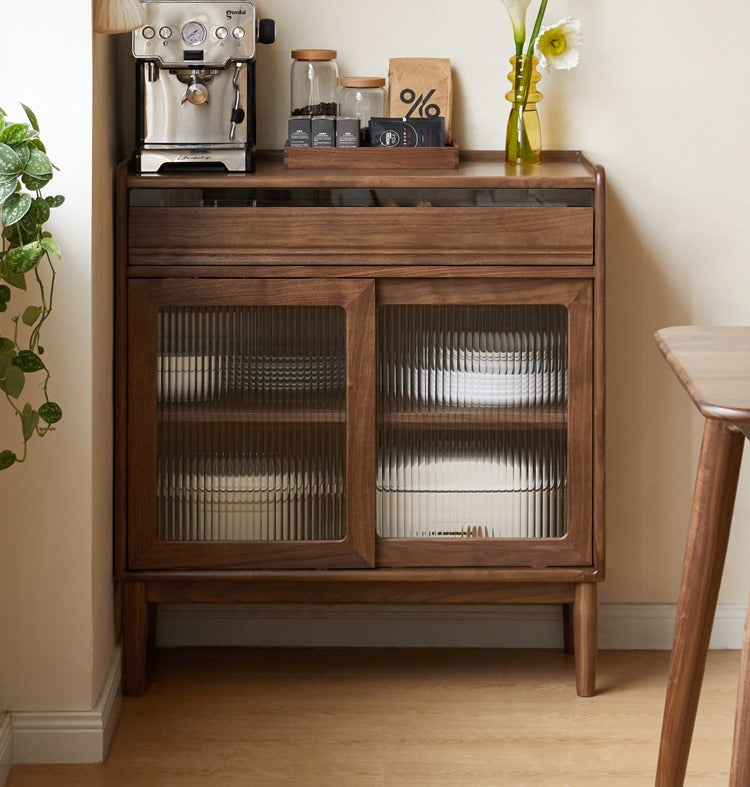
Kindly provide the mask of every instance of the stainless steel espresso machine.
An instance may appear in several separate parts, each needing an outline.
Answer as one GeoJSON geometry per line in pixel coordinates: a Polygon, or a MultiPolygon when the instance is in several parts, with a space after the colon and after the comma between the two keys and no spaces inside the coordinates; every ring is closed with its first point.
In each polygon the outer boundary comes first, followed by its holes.
{"type": "Polygon", "coordinates": [[[132,33],[132,50],[137,63],[137,92],[136,113],[137,131],[136,170],[144,173],[190,170],[249,172],[254,170],[255,138],[255,67],[256,41],[267,44],[275,41],[275,23],[269,19],[256,20],[255,6],[248,1],[204,0],[198,3],[179,0],[142,0],[146,22],[132,33]]]}

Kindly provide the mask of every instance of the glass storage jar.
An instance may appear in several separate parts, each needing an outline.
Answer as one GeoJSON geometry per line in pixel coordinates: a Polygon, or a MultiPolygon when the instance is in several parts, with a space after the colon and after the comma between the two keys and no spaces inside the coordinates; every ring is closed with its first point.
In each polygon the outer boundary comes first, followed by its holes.
{"type": "Polygon", "coordinates": [[[343,77],[338,80],[340,115],[344,117],[357,117],[360,121],[360,133],[362,145],[370,145],[369,128],[369,122],[372,117],[384,117],[386,113],[386,102],[385,79],[380,77],[343,77]]]}
{"type": "Polygon", "coordinates": [[[336,60],[337,54],[336,50],[308,49],[291,51],[293,61],[291,75],[291,116],[310,115],[337,115],[337,88],[338,70],[336,60]]]}

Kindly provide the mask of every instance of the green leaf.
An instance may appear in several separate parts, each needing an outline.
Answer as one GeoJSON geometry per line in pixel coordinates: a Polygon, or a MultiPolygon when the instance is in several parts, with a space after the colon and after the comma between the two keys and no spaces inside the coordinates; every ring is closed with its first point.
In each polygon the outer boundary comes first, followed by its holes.
{"type": "Polygon", "coordinates": [[[60,206],[65,202],[65,197],[61,195],[56,195],[54,196],[49,196],[45,198],[51,208],[55,208],[60,206]]]}
{"type": "Polygon", "coordinates": [[[22,322],[26,325],[30,327],[36,323],[43,312],[43,308],[36,306],[28,306],[24,311],[22,317],[22,322]]]}
{"type": "Polygon", "coordinates": [[[51,176],[53,171],[52,164],[46,154],[36,148],[32,148],[30,152],[30,157],[28,162],[24,168],[25,173],[34,177],[43,177],[47,175],[51,176]]]}
{"type": "Polygon", "coordinates": [[[37,197],[32,202],[31,210],[38,224],[43,224],[50,218],[50,207],[47,201],[43,198],[37,197]]]}
{"type": "Polygon", "coordinates": [[[27,441],[32,437],[39,421],[39,415],[37,411],[33,409],[31,405],[27,403],[24,407],[20,415],[24,440],[27,441]]]}
{"type": "Polygon", "coordinates": [[[29,107],[22,103],[21,106],[22,106],[33,129],[38,132],[39,130],[39,126],[38,121],[34,113],[29,107]]]}
{"type": "Polygon", "coordinates": [[[22,164],[25,169],[30,160],[31,154],[31,149],[28,144],[29,143],[25,142],[21,144],[12,145],[13,149],[17,154],[22,163],[22,164]]]}
{"type": "Polygon", "coordinates": [[[45,153],[46,153],[46,148],[42,141],[38,138],[36,138],[28,141],[29,146],[37,149],[45,153]]]}
{"type": "Polygon", "coordinates": [[[12,398],[18,398],[23,390],[25,383],[25,376],[23,371],[12,363],[7,366],[5,377],[0,378],[0,388],[12,398]]]}
{"type": "Polygon", "coordinates": [[[24,350],[19,352],[17,356],[13,359],[12,363],[26,373],[32,373],[43,370],[45,367],[43,362],[37,354],[30,350],[24,350]]]}
{"type": "Polygon", "coordinates": [[[62,254],[61,250],[58,244],[50,237],[46,237],[41,240],[41,246],[48,252],[61,259],[62,254]]]}
{"type": "Polygon", "coordinates": [[[15,343],[11,340],[6,338],[0,338],[0,355],[8,357],[14,354],[16,347],[15,343]]]}
{"type": "Polygon", "coordinates": [[[4,174],[9,175],[19,175],[23,172],[24,168],[23,164],[17,153],[9,146],[0,142],[0,175],[4,174]]]}
{"type": "Polygon", "coordinates": [[[27,137],[27,132],[30,130],[27,124],[13,123],[5,126],[0,134],[0,141],[9,145],[13,145],[24,141],[27,137]]]}
{"type": "Polygon", "coordinates": [[[61,420],[62,416],[62,409],[56,402],[47,402],[39,407],[39,415],[47,424],[54,424],[61,420]]]}
{"type": "Polygon", "coordinates": [[[0,219],[6,228],[15,224],[21,220],[28,212],[32,204],[32,199],[30,195],[25,193],[16,193],[9,196],[3,205],[0,219]]]}
{"type": "Polygon", "coordinates": [[[9,287],[5,285],[0,285],[0,302],[6,303],[10,300],[11,294],[9,287]]]}
{"type": "Polygon", "coordinates": [[[52,174],[44,176],[33,176],[24,172],[20,177],[25,187],[31,191],[38,191],[44,188],[52,178],[52,174]]]}
{"type": "Polygon", "coordinates": [[[43,255],[43,250],[40,242],[33,242],[9,251],[6,256],[6,262],[11,271],[18,273],[25,273],[33,269],[37,264],[43,255]]]}
{"type": "Polygon", "coordinates": [[[14,272],[9,270],[1,274],[2,278],[11,286],[23,291],[26,291],[26,283],[24,274],[14,272]]]}
{"type": "Polygon", "coordinates": [[[0,470],[8,469],[10,467],[16,462],[17,458],[15,454],[11,451],[7,450],[0,451],[0,470]]]}
{"type": "Polygon", "coordinates": [[[0,205],[4,204],[7,199],[16,191],[18,181],[16,176],[11,179],[0,182],[0,205]]]}

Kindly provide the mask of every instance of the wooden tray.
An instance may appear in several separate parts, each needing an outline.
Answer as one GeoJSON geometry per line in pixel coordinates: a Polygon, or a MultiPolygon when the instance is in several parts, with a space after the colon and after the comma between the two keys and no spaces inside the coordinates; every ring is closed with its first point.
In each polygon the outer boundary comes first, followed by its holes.
{"type": "Polygon", "coordinates": [[[435,147],[413,148],[399,147],[395,148],[375,147],[343,148],[284,148],[284,166],[289,169],[420,169],[456,169],[459,165],[459,148],[455,144],[440,148],[435,147]]]}

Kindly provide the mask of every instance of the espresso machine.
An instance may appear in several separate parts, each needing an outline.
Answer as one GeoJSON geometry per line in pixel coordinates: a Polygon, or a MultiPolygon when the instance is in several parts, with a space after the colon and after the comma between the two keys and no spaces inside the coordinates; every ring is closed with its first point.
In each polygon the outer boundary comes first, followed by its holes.
{"type": "Polygon", "coordinates": [[[252,172],[255,167],[255,71],[256,41],[267,45],[275,40],[275,23],[269,19],[257,20],[255,6],[246,0],[204,0],[198,3],[179,0],[142,0],[146,21],[132,33],[132,51],[136,61],[136,106],[137,142],[135,162],[137,172],[197,171],[252,172]]]}

